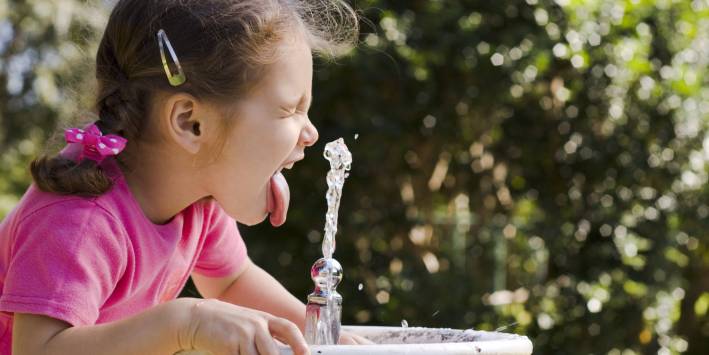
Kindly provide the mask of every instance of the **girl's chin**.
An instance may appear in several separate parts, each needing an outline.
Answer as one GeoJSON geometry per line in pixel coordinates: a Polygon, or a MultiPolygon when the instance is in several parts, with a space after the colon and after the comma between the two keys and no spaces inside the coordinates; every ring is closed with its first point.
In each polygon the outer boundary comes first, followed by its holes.
{"type": "MultiPolygon", "coordinates": [[[[268,203],[267,198],[269,191],[267,186],[261,193],[256,196],[251,197],[251,203],[246,205],[242,205],[238,203],[234,204],[228,208],[222,205],[226,213],[232,218],[241,224],[248,226],[256,225],[261,223],[269,217],[268,203]],[[244,206],[254,206],[254,208],[249,209],[244,206]]],[[[229,198],[230,201],[243,201],[249,199],[243,197],[237,197],[229,198]]]]}
{"type": "Polygon", "coordinates": [[[236,220],[241,224],[248,226],[253,226],[261,223],[268,217],[268,213],[263,213],[263,214],[256,216],[251,216],[253,217],[234,219],[236,220]]]}
{"type": "Polygon", "coordinates": [[[248,226],[253,226],[262,223],[269,215],[269,214],[265,205],[258,211],[254,210],[248,210],[246,211],[242,210],[236,213],[229,213],[227,210],[227,215],[228,215],[239,223],[248,226]]]}

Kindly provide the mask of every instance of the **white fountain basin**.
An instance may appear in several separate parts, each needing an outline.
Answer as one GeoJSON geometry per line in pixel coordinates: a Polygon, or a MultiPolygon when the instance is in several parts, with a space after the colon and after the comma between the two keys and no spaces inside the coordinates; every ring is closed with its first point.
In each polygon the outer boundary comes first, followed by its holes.
{"type": "MultiPolygon", "coordinates": [[[[374,342],[374,345],[318,345],[310,347],[312,355],[393,355],[416,354],[439,355],[493,355],[528,355],[532,353],[533,345],[527,337],[508,333],[437,328],[360,326],[343,326],[342,330],[360,335],[374,342]]],[[[280,347],[280,355],[292,355],[290,348],[280,347]]],[[[191,351],[193,352],[181,352],[180,355],[208,355],[203,352],[191,351]]]]}

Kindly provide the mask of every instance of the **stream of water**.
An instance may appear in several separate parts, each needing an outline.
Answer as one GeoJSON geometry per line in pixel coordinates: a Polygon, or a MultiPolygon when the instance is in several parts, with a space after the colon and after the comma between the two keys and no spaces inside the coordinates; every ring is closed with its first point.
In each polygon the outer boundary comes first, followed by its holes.
{"type": "Polygon", "coordinates": [[[337,229],[338,214],[343,185],[348,172],[351,168],[352,156],[342,138],[340,138],[325,145],[324,156],[330,163],[330,170],[327,175],[327,181],[328,189],[326,197],[328,207],[326,215],[325,233],[322,245],[323,257],[327,259],[332,257],[336,247],[335,236],[337,229]]]}

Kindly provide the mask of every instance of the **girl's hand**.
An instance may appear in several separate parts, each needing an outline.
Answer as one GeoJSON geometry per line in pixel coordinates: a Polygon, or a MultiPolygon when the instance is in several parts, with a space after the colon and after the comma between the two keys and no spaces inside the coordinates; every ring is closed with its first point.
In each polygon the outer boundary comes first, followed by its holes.
{"type": "Polygon", "coordinates": [[[363,337],[356,334],[350,332],[342,331],[338,343],[341,345],[371,345],[376,344],[371,341],[363,337]]]}
{"type": "Polygon", "coordinates": [[[229,355],[233,354],[248,355],[278,355],[279,351],[274,338],[290,346],[295,355],[306,355],[310,354],[306,341],[297,326],[293,323],[283,318],[276,317],[267,313],[247,308],[241,307],[214,299],[196,301],[190,307],[190,320],[188,326],[178,334],[178,341],[181,348],[209,351],[215,355],[229,355]]]}

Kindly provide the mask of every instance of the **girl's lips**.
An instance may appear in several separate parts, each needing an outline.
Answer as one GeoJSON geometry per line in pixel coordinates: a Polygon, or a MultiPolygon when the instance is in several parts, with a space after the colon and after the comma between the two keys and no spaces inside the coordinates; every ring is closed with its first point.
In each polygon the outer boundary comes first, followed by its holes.
{"type": "Polygon", "coordinates": [[[298,158],[290,161],[285,162],[281,167],[280,169],[286,168],[287,169],[291,169],[294,165],[297,162],[303,159],[304,159],[304,155],[300,155],[298,158]]]}

